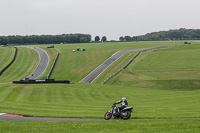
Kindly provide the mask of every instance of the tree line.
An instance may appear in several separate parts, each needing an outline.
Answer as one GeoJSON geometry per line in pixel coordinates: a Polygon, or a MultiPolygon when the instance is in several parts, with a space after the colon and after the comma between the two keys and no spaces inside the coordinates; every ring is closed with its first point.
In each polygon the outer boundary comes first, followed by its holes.
{"type": "MultiPolygon", "coordinates": [[[[33,35],[19,36],[21,35],[0,36],[0,45],[13,44],[38,44],[51,44],[70,43],[87,43],[91,42],[91,35],[89,34],[64,34],[60,35],[33,35]]],[[[123,42],[136,41],[153,41],[172,40],[200,40],[200,29],[191,29],[179,28],[181,29],[164,31],[148,33],[144,35],[138,36],[123,36],[119,37],[119,41],[123,42]]],[[[107,37],[105,36],[104,35],[101,39],[99,36],[95,36],[94,41],[97,42],[101,41],[102,42],[107,42],[107,37]]],[[[110,41],[113,42],[115,42],[115,40],[110,41]]]]}
{"type": "Polygon", "coordinates": [[[138,36],[145,39],[146,40],[156,40],[154,41],[159,40],[199,40],[200,38],[200,29],[191,29],[179,28],[181,29],[170,30],[166,31],[154,32],[146,34],[142,36],[138,36]]]}
{"type": "Polygon", "coordinates": [[[165,31],[154,32],[145,34],[146,35],[136,36],[132,36],[134,37],[129,36],[125,36],[125,37],[122,36],[118,39],[121,41],[154,41],[171,40],[200,40],[200,29],[189,29],[182,28],[178,29],[165,31]]]}
{"type": "Polygon", "coordinates": [[[121,36],[119,39],[119,41],[123,42],[136,41],[142,41],[143,39],[143,38],[135,36],[131,37],[132,36],[123,36],[125,37],[121,36]]]}
{"type": "Polygon", "coordinates": [[[23,36],[19,35],[5,36],[0,36],[0,43],[1,45],[14,44],[32,44],[52,44],[69,43],[86,43],[91,42],[91,35],[87,34],[64,34],[60,35],[29,35],[23,36]]]}

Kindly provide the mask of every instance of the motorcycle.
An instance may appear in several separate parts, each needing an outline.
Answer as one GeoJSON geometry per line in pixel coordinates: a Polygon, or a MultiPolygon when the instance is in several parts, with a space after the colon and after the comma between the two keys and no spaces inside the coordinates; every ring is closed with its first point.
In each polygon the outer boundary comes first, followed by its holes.
{"type": "Polygon", "coordinates": [[[111,110],[106,112],[104,116],[104,119],[107,120],[111,119],[112,116],[114,119],[119,119],[120,118],[124,120],[126,120],[130,118],[131,116],[131,112],[133,112],[132,109],[133,111],[133,107],[126,107],[120,111],[119,108],[114,105],[113,105],[111,110]]]}

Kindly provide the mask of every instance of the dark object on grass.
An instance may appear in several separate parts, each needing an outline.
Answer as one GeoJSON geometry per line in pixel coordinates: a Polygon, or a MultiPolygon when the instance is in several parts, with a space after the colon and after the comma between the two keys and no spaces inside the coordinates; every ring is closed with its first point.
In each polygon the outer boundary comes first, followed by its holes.
{"type": "Polygon", "coordinates": [[[46,48],[54,48],[54,45],[50,46],[46,48]]]}
{"type": "Polygon", "coordinates": [[[189,42],[184,42],[184,44],[192,44],[189,42]]]}

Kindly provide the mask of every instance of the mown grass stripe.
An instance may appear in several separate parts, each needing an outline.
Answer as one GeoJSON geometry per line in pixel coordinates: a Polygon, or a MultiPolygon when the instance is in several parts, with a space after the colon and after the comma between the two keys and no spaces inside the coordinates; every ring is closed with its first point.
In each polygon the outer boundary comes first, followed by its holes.
{"type": "Polygon", "coordinates": [[[9,60],[12,56],[13,51],[14,52],[12,47],[0,47],[0,58],[1,56],[0,61],[0,71],[5,67],[3,66],[7,66],[5,65],[9,63],[9,60]]]}
{"type": "Polygon", "coordinates": [[[12,92],[14,88],[15,87],[7,87],[9,88],[5,87],[7,88],[1,89],[0,94],[1,92],[0,102],[5,101],[9,96],[12,92]]]}

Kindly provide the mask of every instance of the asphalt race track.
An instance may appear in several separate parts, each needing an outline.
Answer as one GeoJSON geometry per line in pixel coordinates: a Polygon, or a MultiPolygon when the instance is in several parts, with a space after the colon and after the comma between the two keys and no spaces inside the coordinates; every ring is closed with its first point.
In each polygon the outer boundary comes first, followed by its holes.
{"type": "Polygon", "coordinates": [[[32,49],[33,49],[37,51],[40,57],[40,61],[37,67],[33,73],[26,78],[32,79],[35,79],[41,75],[46,69],[49,63],[49,57],[45,50],[44,50],[40,48],[36,47],[24,46],[32,49]]]}
{"type": "MultiPolygon", "coordinates": [[[[75,118],[77,119],[69,118],[47,118],[31,117],[15,116],[1,116],[0,114],[0,121],[9,120],[14,121],[12,120],[17,121],[100,121],[105,119],[81,119],[75,118]]],[[[200,119],[200,118],[153,118],[141,119],[137,119],[139,118],[135,119],[134,118],[129,120],[168,120],[166,119],[171,120],[179,120],[194,119],[200,119]]],[[[109,119],[112,120],[121,120],[119,119],[109,119]]]]}
{"type": "Polygon", "coordinates": [[[147,49],[148,48],[140,48],[136,49],[130,49],[119,51],[114,54],[99,66],[84,78],[79,82],[83,83],[91,83],[104,71],[113,63],[123,55],[131,51],[135,51],[147,49]]]}
{"type": "Polygon", "coordinates": [[[65,118],[45,118],[33,117],[29,117],[15,116],[0,116],[0,121],[3,120],[8,120],[23,121],[92,121],[101,120],[105,120],[103,119],[79,119],[65,118]]]}

